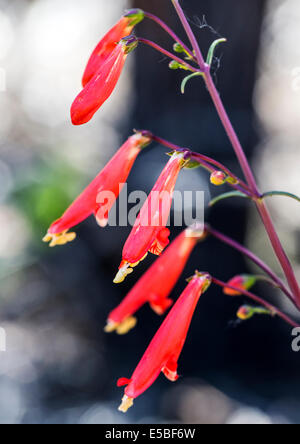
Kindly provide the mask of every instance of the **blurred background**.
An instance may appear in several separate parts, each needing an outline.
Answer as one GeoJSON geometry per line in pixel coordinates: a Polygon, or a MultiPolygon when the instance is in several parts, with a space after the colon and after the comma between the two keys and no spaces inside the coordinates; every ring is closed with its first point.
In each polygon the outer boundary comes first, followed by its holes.
{"type": "MultiPolygon", "coordinates": [[[[146,306],[138,314],[139,324],[128,336],[104,335],[103,329],[107,315],[122,299],[155,258],[149,257],[122,286],[113,286],[112,281],[120,261],[122,247],[131,228],[98,228],[93,218],[77,227],[78,240],[68,245],[50,250],[41,240],[51,222],[58,217],[104,165],[135,128],[145,128],[178,144],[217,158],[239,174],[239,169],[232,150],[201,80],[192,80],[184,96],[179,92],[182,73],[169,70],[167,60],[150,48],[140,47],[132,55],[114,94],[89,124],[76,128],[70,124],[69,107],[80,89],[81,76],[90,52],[106,31],[115,23],[126,8],[139,7],[161,16],[184,38],[179,22],[169,0],[114,0],[0,0],[0,230],[0,325],[7,333],[7,351],[0,354],[0,423],[64,423],[68,424],[127,423],[300,423],[300,354],[291,350],[291,328],[278,319],[258,317],[245,323],[236,323],[236,310],[246,300],[225,297],[220,289],[212,287],[201,299],[180,362],[181,379],[174,386],[162,377],[140,398],[126,416],[117,411],[123,391],[115,387],[118,377],[129,377],[161,322],[146,306]]],[[[213,40],[220,36],[226,36],[229,42],[218,49],[213,69],[218,88],[256,173],[262,191],[274,189],[300,193],[300,137],[300,47],[294,43],[300,40],[300,5],[298,0],[200,0],[181,0],[205,53],[213,40]]],[[[244,243],[281,273],[261,224],[251,204],[240,199],[227,201],[206,212],[206,220],[225,233],[244,243]]],[[[225,280],[240,272],[256,272],[255,268],[236,252],[211,238],[195,250],[173,296],[177,297],[185,286],[185,280],[197,267],[225,280]]],[[[300,277],[300,209],[296,202],[280,197],[268,200],[279,232],[300,277]]],[[[161,146],[154,146],[140,156],[129,179],[129,191],[137,189],[149,192],[167,159],[161,146]]],[[[206,171],[182,173],[177,189],[200,189],[206,192],[206,201],[221,191],[210,186],[206,171]]],[[[171,50],[173,41],[156,25],[146,20],[137,29],[138,35],[150,38],[171,50]]],[[[277,304],[296,319],[300,317],[280,293],[262,284],[254,290],[277,304]]],[[[174,228],[172,238],[180,232],[174,228]]]]}

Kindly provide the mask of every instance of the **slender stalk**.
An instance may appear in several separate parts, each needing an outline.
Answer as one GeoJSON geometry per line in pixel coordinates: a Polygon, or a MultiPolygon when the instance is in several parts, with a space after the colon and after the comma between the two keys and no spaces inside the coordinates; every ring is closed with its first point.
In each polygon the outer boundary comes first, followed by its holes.
{"type": "Polygon", "coordinates": [[[193,61],[198,62],[193,54],[193,53],[185,44],[165,22],[155,15],[148,12],[144,11],[145,17],[146,17],[155,22],[162,28],[172,37],[174,41],[180,44],[185,51],[191,58],[193,61]]]}
{"type": "MultiPolygon", "coordinates": [[[[202,154],[190,151],[190,149],[181,147],[160,137],[156,136],[151,133],[151,138],[158,143],[169,148],[173,150],[180,151],[187,151],[191,153],[192,159],[197,161],[203,165],[209,166],[208,170],[211,172],[217,171],[216,168],[212,168],[209,164],[213,165],[220,170],[224,171],[227,175],[235,179],[242,188],[244,193],[246,189],[246,194],[253,197],[253,194],[245,182],[240,179],[225,166],[221,163],[209,157],[202,154]]],[[[237,188],[240,190],[240,187],[237,188]]]]}
{"type": "Polygon", "coordinates": [[[206,66],[206,65],[200,49],[198,43],[194,34],[182,9],[180,5],[178,0],[172,0],[172,2],[180,19],[188,37],[193,48],[200,68],[204,73],[206,66]]]}
{"type": "Polygon", "coordinates": [[[224,172],[229,176],[236,180],[242,187],[249,191],[249,195],[253,197],[255,197],[246,183],[239,178],[226,167],[219,162],[209,157],[199,153],[193,153],[193,159],[197,160],[201,159],[211,163],[213,165],[224,172]]]}
{"type": "Polygon", "coordinates": [[[260,199],[261,195],[259,192],[257,184],[246,156],[244,152],[238,137],[234,129],[218,92],[212,78],[209,65],[205,64],[200,48],[191,28],[179,3],[179,0],[171,0],[183,25],[189,38],[196,55],[197,60],[200,68],[204,73],[204,80],[226,132],[230,140],[246,179],[250,187],[257,197],[256,203],[257,209],[260,215],[275,253],[280,263],[294,297],[294,301],[300,310],[300,289],[290,262],[281,244],[265,202],[260,199]]]}
{"type": "MultiPolygon", "coordinates": [[[[252,199],[253,198],[253,194],[246,188],[246,189],[238,183],[234,184],[234,183],[227,182],[228,186],[229,185],[236,190],[241,192],[246,195],[252,199]]],[[[196,159],[199,164],[205,169],[211,173],[217,172],[218,170],[205,160],[198,157],[196,159]]],[[[192,152],[190,159],[195,159],[192,152]]]]}
{"type": "Polygon", "coordinates": [[[256,202],[257,207],[264,224],[272,245],[281,264],[286,276],[287,280],[292,291],[295,296],[295,299],[297,303],[297,306],[300,310],[300,289],[297,281],[291,264],[282,246],[279,238],[272,221],[270,214],[266,205],[264,201],[260,200],[256,202]]]}
{"type": "Polygon", "coordinates": [[[243,290],[239,288],[232,286],[213,277],[212,282],[224,288],[225,287],[229,288],[233,290],[236,290],[243,294],[257,303],[267,308],[272,313],[273,313],[282,319],[286,322],[293,327],[299,327],[300,325],[293,320],[276,307],[258,296],[246,290],[243,290]]]}
{"type": "Polygon", "coordinates": [[[279,288],[278,284],[276,284],[273,280],[266,276],[262,275],[252,275],[256,280],[258,282],[263,282],[267,283],[272,286],[278,289],[279,288]]]}
{"type": "Polygon", "coordinates": [[[258,197],[260,196],[255,179],[245,154],[238,138],[233,127],[226,111],[214,83],[210,73],[207,73],[204,78],[207,88],[211,96],[224,127],[233,147],[242,169],[247,181],[249,185],[258,197]]]}
{"type": "Polygon", "coordinates": [[[155,49],[163,54],[172,60],[176,61],[182,65],[186,66],[190,71],[195,72],[200,72],[200,70],[194,67],[182,59],[170,52],[166,50],[154,42],[147,39],[142,38],[138,38],[139,42],[147,45],[155,49]]]}
{"type": "Polygon", "coordinates": [[[268,275],[269,275],[278,288],[280,288],[295,305],[296,302],[292,293],[288,289],[284,283],[269,266],[265,263],[257,256],[252,252],[242,245],[236,241],[230,238],[209,226],[206,226],[206,231],[222,242],[232,247],[246,256],[260,268],[268,275]]]}

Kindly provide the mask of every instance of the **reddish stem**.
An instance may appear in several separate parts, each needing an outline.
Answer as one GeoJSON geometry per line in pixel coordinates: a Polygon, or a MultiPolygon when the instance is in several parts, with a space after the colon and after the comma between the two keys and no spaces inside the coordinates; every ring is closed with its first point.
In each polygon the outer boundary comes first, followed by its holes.
{"type": "Polygon", "coordinates": [[[168,25],[158,17],[155,15],[148,12],[144,11],[145,17],[146,17],[155,22],[162,28],[172,37],[174,41],[180,44],[185,51],[191,58],[193,61],[197,62],[192,52],[182,41],[168,25]]]}
{"type": "Polygon", "coordinates": [[[296,303],[293,295],[287,288],[284,283],[276,274],[272,269],[253,253],[244,246],[239,243],[207,225],[206,229],[209,233],[222,242],[232,247],[246,256],[259,267],[267,274],[269,275],[274,282],[287,296],[295,305],[296,303]]]}
{"type": "Polygon", "coordinates": [[[138,40],[139,42],[147,45],[155,49],[163,54],[172,60],[174,60],[183,65],[191,71],[194,72],[201,72],[200,70],[194,67],[182,59],[170,52],[166,50],[154,42],[147,39],[141,38],[139,36],[138,40]]]}
{"type": "Polygon", "coordinates": [[[286,322],[293,327],[300,327],[300,325],[293,320],[276,307],[258,296],[246,290],[243,290],[234,286],[230,285],[215,278],[212,278],[212,282],[224,288],[230,288],[230,289],[238,291],[251,299],[257,303],[265,307],[273,313],[280,317],[281,318],[286,322]]]}
{"type": "Polygon", "coordinates": [[[196,57],[200,68],[201,70],[205,71],[205,62],[200,49],[198,43],[194,34],[182,9],[178,1],[179,0],[172,0],[172,2],[180,19],[192,46],[195,52],[196,57]]]}
{"type": "Polygon", "coordinates": [[[151,137],[153,141],[155,141],[173,150],[181,152],[185,152],[186,151],[190,153],[192,159],[197,161],[209,171],[212,172],[219,171],[214,168],[215,166],[220,170],[224,171],[227,175],[234,178],[238,183],[238,185],[230,184],[236,189],[245,193],[250,197],[255,197],[245,182],[240,179],[225,166],[219,162],[209,157],[199,153],[193,152],[190,149],[181,147],[175,144],[164,139],[154,135],[146,130],[146,132],[150,138],[151,137]],[[214,167],[210,166],[213,165],[214,167]]]}
{"type": "MultiPolygon", "coordinates": [[[[196,55],[197,60],[200,68],[204,73],[204,80],[226,132],[231,142],[246,179],[251,189],[258,199],[261,195],[259,192],[257,184],[249,164],[238,137],[234,129],[218,92],[212,78],[209,65],[205,63],[198,43],[181,7],[178,0],[172,0],[178,15],[185,29],[196,55]]],[[[282,267],[290,288],[293,293],[296,305],[300,310],[300,289],[290,262],[282,246],[274,226],[266,205],[263,201],[257,199],[256,205],[276,255],[282,267]]]]}

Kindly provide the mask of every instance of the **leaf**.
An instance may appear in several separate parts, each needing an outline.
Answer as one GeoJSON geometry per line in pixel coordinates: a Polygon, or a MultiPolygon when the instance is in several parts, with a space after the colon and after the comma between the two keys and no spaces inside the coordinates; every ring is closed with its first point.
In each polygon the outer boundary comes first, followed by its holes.
{"type": "Polygon", "coordinates": [[[217,203],[222,200],[233,197],[239,197],[251,199],[250,197],[243,193],[239,191],[231,191],[233,192],[228,192],[220,195],[211,200],[209,204],[210,207],[214,206],[217,203]]]}
{"type": "Polygon", "coordinates": [[[215,40],[210,47],[207,57],[206,63],[210,66],[211,66],[213,59],[215,50],[217,46],[221,43],[227,42],[227,39],[223,38],[217,40],[215,40]]]}
{"type": "Polygon", "coordinates": [[[282,196],[289,197],[300,202],[300,197],[291,193],[282,191],[269,191],[271,192],[267,192],[262,195],[262,198],[276,196],[282,196]]]}
{"type": "Polygon", "coordinates": [[[191,74],[183,79],[181,86],[181,91],[183,95],[185,93],[185,89],[186,85],[190,79],[191,79],[197,76],[203,76],[203,73],[201,72],[196,72],[192,74],[191,74]]]}

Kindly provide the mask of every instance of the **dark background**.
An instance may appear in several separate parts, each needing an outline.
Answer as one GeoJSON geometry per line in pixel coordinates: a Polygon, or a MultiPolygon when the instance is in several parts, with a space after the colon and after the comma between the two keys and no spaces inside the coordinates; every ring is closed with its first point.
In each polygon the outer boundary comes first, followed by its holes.
{"type": "MultiPolygon", "coordinates": [[[[300,422],[299,354],[291,351],[291,328],[278,319],[258,317],[241,324],[236,322],[236,312],[245,299],[226,297],[219,288],[212,287],[201,299],[180,362],[179,373],[184,376],[173,386],[162,377],[137,401],[126,417],[115,412],[123,392],[114,385],[119,377],[129,377],[161,322],[147,306],[138,313],[139,324],[126,337],[102,334],[108,312],[116,306],[154,259],[150,256],[122,286],[113,286],[112,282],[120,257],[122,247],[131,229],[110,227],[100,231],[92,219],[79,225],[77,242],[50,251],[33,242],[29,249],[35,260],[22,269],[19,284],[11,297],[2,297],[1,322],[23,327],[14,334],[23,345],[18,352],[25,364],[8,366],[9,371],[2,371],[2,385],[11,389],[1,390],[7,398],[19,395],[18,403],[9,402],[12,410],[19,408],[20,413],[12,417],[14,422],[28,423],[159,422],[227,422],[234,417],[243,422],[300,422]],[[34,341],[27,340],[26,331],[34,341]]],[[[199,79],[191,80],[183,97],[180,92],[181,73],[168,70],[166,60],[150,48],[141,47],[135,52],[134,77],[135,97],[127,118],[117,125],[121,140],[125,139],[134,127],[148,129],[169,140],[216,158],[240,175],[235,157],[206,90],[199,79]]],[[[214,66],[215,80],[250,161],[261,136],[252,105],[265,4],[263,0],[226,1],[208,0],[184,0],[182,4],[193,25],[205,54],[214,38],[225,35],[229,42],[218,49],[214,66]]],[[[185,279],[198,268],[226,281],[235,274],[254,271],[240,255],[212,238],[196,248],[181,279],[173,293],[175,299],[185,287],[185,279]]],[[[207,222],[240,242],[245,242],[250,205],[241,200],[222,203],[211,211],[206,211],[207,222]]],[[[161,147],[155,146],[137,159],[128,188],[149,191],[166,160],[161,147]]],[[[178,19],[167,0],[136,0],[131,6],[147,9],[163,18],[184,38],[178,19]]],[[[137,33],[157,41],[164,47],[171,48],[172,42],[154,23],[146,21],[138,28],[137,33]]],[[[36,189],[13,193],[15,201],[26,212],[30,206],[36,206],[36,189]]],[[[59,213],[59,208],[48,211],[45,203],[44,226],[33,216],[31,222],[40,238],[52,219],[50,213],[59,213]]],[[[207,173],[197,170],[207,193],[214,195],[221,190],[209,186],[207,173]]],[[[255,289],[266,298],[276,299],[277,295],[263,283],[255,289]]],[[[173,228],[172,239],[181,231],[173,228]]],[[[58,182],[54,195],[58,196],[60,187],[58,182]]],[[[2,353],[1,360],[8,359],[2,353]]]]}

